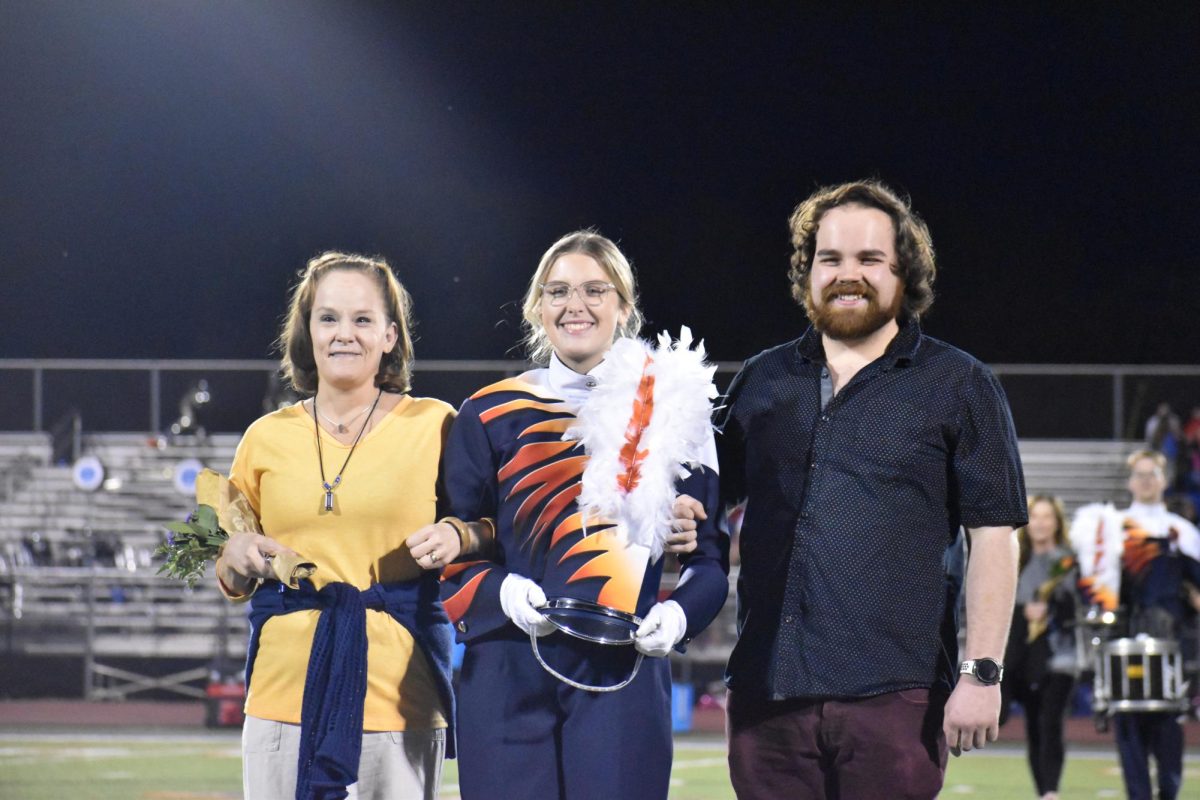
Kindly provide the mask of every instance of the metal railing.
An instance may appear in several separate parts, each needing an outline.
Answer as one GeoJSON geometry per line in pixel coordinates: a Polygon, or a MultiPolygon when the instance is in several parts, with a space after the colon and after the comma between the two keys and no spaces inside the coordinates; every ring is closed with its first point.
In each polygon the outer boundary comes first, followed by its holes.
{"type": "MultiPolygon", "coordinates": [[[[1163,399],[1164,392],[1149,397],[1148,383],[1137,384],[1132,392],[1135,403],[1130,403],[1130,383],[1132,379],[1184,378],[1196,384],[1196,389],[1200,389],[1200,365],[1047,364],[993,364],[990,369],[1002,380],[1007,376],[1054,377],[1088,377],[1105,379],[1109,384],[1109,401],[1111,405],[1111,428],[1107,437],[1115,440],[1140,438],[1141,431],[1136,430],[1136,421],[1146,415],[1143,407],[1163,399]]],[[[1190,394],[1192,403],[1200,405],[1200,392],[1193,389],[1190,394]]]]}
{"type": "MultiPolygon", "coordinates": [[[[279,362],[274,360],[213,359],[0,359],[0,372],[28,372],[31,382],[30,430],[43,431],[45,423],[46,374],[53,372],[126,372],[145,373],[149,398],[148,415],[150,431],[163,430],[163,374],[171,372],[212,373],[246,372],[269,376],[278,373],[279,362]]],[[[505,360],[425,360],[414,364],[414,370],[420,372],[441,372],[517,374],[529,367],[524,362],[505,360]]]]}
{"type": "Polygon", "coordinates": [[[131,571],[114,568],[20,567],[0,572],[0,651],[8,656],[60,656],[83,658],[83,695],[90,699],[122,699],[139,692],[158,690],[195,698],[205,698],[204,690],[194,684],[207,678],[212,664],[241,664],[248,627],[244,611],[221,598],[210,579],[189,590],[182,582],[145,571],[131,571]],[[187,667],[165,674],[154,674],[152,661],[191,662],[187,667]],[[133,669],[129,664],[145,664],[133,669]]]}
{"type": "MultiPolygon", "coordinates": [[[[1149,416],[1153,405],[1163,399],[1172,399],[1177,407],[1200,403],[1200,365],[1045,364],[995,364],[991,367],[1004,383],[1017,418],[1019,432],[1033,429],[1035,438],[1055,438],[1053,416],[1044,414],[1048,400],[1060,400],[1059,415],[1079,431],[1068,433],[1065,438],[1140,439],[1137,423],[1149,416]],[[1037,415],[1046,416],[1048,432],[1040,432],[1037,415]],[[1080,422],[1072,412],[1087,412],[1087,420],[1080,422]]],[[[22,392],[7,391],[9,405],[0,409],[8,418],[7,430],[45,431],[51,388],[46,385],[49,377],[71,373],[129,373],[124,399],[105,396],[103,402],[131,409],[139,395],[146,393],[146,411],[141,424],[126,423],[124,428],[94,421],[84,408],[84,427],[88,430],[132,430],[156,432],[164,431],[165,379],[185,372],[209,377],[241,374],[264,382],[278,371],[277,360],[197,359],[0,359],[0,385],[12,390],[28,380],[25,411],[20,411],[22,392]],[[26,426],[15,422],[21,415],[30,421],[26,426]],[[23,380],[15,375],[28,373],[23,380]]],[[[421,392],[458,405],[467,389],[442,382],[439,393],[439,376],[459,375],[475,388],[498,378],[518,374],[529,366],[517,360],[418,360],[414,366],[421,392]]],[[[262,410],[245,402],[223,430],[242,430],[262,410]]],[[[718,381],[725,381],[741,367],[741,361],[717,362],[718,381]]],[[[70,407],[87,398],[70,397],[70,407]]],[[[67,405],[60,403],[59,415],[65,414],[67,405]]]]}

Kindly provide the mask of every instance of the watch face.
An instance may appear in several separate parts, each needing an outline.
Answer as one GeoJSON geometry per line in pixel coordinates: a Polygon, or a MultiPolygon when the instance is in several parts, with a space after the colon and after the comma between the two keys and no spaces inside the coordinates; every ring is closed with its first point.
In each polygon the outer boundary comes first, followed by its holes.
{"type": "Polygon", "coordinates": [[[975,664],[975,676],[982,682],[986,684],[993,684],[999,681],[1000,674],[1000,669],[998,664],[994,661],[990,659],[978,659],[975,664]]]}

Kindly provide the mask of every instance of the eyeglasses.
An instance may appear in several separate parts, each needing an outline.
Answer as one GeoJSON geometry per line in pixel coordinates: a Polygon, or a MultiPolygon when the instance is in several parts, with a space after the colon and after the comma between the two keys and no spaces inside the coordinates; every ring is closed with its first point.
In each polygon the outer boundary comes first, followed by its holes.
{"type": "Polygon", "coordinates": [[[598,306],[603,303],[608,292],[617,288],[613,284],[599,281],[590,281],[576,286],[572,286],[564,282],[553,282],[540,285],[544,296],[551,306],[561,306],[567,303],[572,293],[577,292],[582,300],[589,306],[598,306]]]}

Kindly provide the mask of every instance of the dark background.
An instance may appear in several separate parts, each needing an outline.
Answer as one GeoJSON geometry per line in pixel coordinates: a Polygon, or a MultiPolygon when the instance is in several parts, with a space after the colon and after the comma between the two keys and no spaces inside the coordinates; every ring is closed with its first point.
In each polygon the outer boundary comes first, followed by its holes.
{"type": "Polygon", "coordinates": [[[721,360],[737,360],[802,332],[805,322],[787,293],[787,215],[817,185],[875,175],[908,193],[933,232],[941,269],[927,330],[991,362],[1193,363],[1200,361],[1195,274],[1200,13],[1198,4],[1069,4],[941,12],[867,4],[853,10],[814,3],[737,10],[693,3],[405,4],[346,2],[2,1],[0,14],[0,357],[268,357],[291,278],[309,256],[335,246],[389,257],[417,301],[418,358],[505,357],[519,337],[515,305],[540,254],[560,234],[592,224],[620,242],[637,266],[652,331],[688,322],[721,360]]]}

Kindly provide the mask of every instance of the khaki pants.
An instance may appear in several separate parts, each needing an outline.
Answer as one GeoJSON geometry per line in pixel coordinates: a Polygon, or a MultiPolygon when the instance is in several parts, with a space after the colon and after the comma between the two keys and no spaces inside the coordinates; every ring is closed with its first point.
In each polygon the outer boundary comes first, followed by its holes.
{"type": "MultiPolygon", "coordinates": [[[[413,798],[436,800],[440,783],[446,730],[431,730],[364,733],[357,783],[349,787],[348,800],[406,800],[413,798]]],[[[243,784],[245,800],[295,800],[300,733],[300,726],[247,716],[245,720],[242,740],[243,762],[243,784]]]]}

